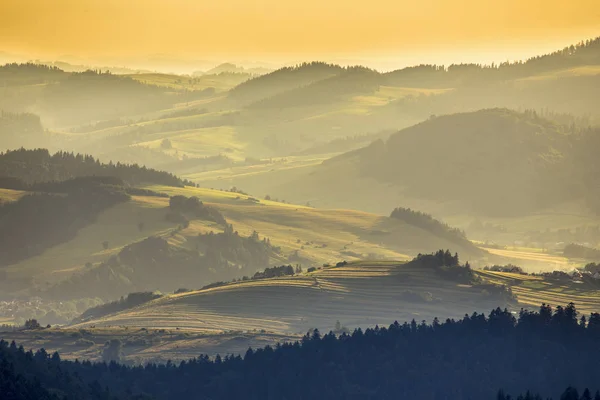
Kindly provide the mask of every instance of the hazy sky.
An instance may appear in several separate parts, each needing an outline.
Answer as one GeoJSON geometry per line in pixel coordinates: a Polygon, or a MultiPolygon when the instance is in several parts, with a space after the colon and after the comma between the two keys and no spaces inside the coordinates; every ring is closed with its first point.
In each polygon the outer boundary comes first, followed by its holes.
{"type": "Polygon", "coordinates": [[[470,60],[479,54],[487,59],[515,57],[534,54],[563,46],[573,41],[600,35],[600,0],[290,0],[0,0],[0,51],[43,57],[74,56],[87,58],[121,60],[158,54],[190,59],[236,58],[269,61],[282,61],[294,59],[321,59],[378,57],[382,60],[409,59],[415,55],[437,59],[462,55],[470,60]]]}

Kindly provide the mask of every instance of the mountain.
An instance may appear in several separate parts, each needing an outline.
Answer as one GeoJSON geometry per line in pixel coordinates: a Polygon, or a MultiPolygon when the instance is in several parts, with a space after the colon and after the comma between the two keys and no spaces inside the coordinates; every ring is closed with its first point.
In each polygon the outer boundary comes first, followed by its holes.
{"type": "Polygon", "coordinates": [[[362,67],[348,67],[341,71],[339,74],[301,86],[283,91],[270,97],[258,101],[250,106],[252,108],[279,108],[281,109],[306,106],[317,104],[321,104],[325,105],[346,99],[351,96],[371,93],[377,90],[382,82],[381,76],[378,72],[362,67]]]}
{"type": "Polygon", "coordinates": [[[205,71],[196,71],[192,74],[193,76],[212,75],[224,73],[240,73],[256,75],[262,75],[267,74],[274,71],[268,68],[256,67],[246,67],[238,65],[231,63],[223,63],[205,71]]]}
{"type": "Polygon", "coordinates": [[[564,200],[564,193],[556,182],[560,182],[568,176],[569,171],[563,168],[563,158],[569,147],[568,132],[563,128],[540,118],[503,109],[491,109],[473,113],[455,114],[432,119],[394,134],[386,141],[378,141],[363,149],[326,161],[322,167],[336,168],[338,164],[353,163],[362,175],[398,185],[413,197],[452,202],[460,201],[465,208],[470,208],[477,212],[508,214],[530,211],[541,208],[553,202],[564,200]]]}
{"type": "MultiPolygon", "coordinates": [[[[65,152],[57,152],[52,154],[46,149],[41,148],[30,150],[21,148],[17,150],[9,150],[0,154],[0,178],[13,178],[22,183],[13,183],[11,187],[5,186],[7,189],[28,190],[27,185],[42,182],[58,182],[80,177],[98,176],[119,178],[128,185],[157,184],[171,186],[183,186],[189,182],[181,179],[170,173],[156,170],[135,164],[113,163],[102,163],[90,155],[65,152]]],[[[32,121],[33,129],[36,129],[35,118],[29,117],[25,121],[32,121]]]]}
{"type": "Polygon", "coordinates": [[[278,93],[304,86],[335,75],[341,72],[343,68],[339,66],[320,62],[312,62],[298,65],[294,67],[285,67],[264,75],[249,80],[233,88],[229,93],[229,97],[233,100],[246,104],[276,95],[278,93]]]}
{"type": "Polygon", "coordinates": [[[386,140],[378,140],[367,146],[338,156],[328,160],[273,190],[273,194],[287,193],[286,197],[297,199],[301,192],[310,193],[305,199],[317,204],[322,198],[334,202],[339,199],[345,207],[363,208],[368,196],[377,196],[381,199],[374,206],[393,208],[393,203],[428,211],[437,210],[436,215],[468,214],[506,217],[527,214],[566,202],[584,199],[591,205],[597,204],[594,171],[599,171],[591,149],[599,137],[598,131],[593,129],[580,130],[552,122],[539,116],[534,112],[518,112],[505,109],[487,109],[481,111],[433,117],[421,123],[395,133],[386,140]]]}

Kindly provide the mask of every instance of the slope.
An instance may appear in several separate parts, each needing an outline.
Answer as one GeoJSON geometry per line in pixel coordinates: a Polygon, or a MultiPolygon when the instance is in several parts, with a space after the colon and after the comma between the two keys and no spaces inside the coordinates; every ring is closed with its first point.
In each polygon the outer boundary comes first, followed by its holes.
{"type": "Polygon", "coordinates": [[[401,204],[427,211],[442,210],[444,215],[461,212],[496,216],[519,215],[572,199],[578,194],[566,191],[575,166],[564,161],[570,153],[571,145],[570,131],[530,113],[520,113],[503,109],[491,109],[470,113],[456,114],[433,118],[392,135],[387,141],[377,141],[367,147],[327,160],[307,174],[272,192],[278,195],[289,190],[285,197],[296,199],[299,192],[311,193],[310,201],[319,204],[315,197],[326,198],[331,202],[346,196],[345,206],[364,208],[364,194],[381,198],[380,204],[401,204]],[[364,191],[356,194],[355,187],[363,187],[364,191]],[[423,206],[416,206],[417,199],[423,202],[423,206]]]}
{"type": "Polygon", "coordinates": [[[448,279],[443,279],[432,269],[417,265],[392,262],[360,262],[325,268],[300,276],[241,282],[214,288],[167,296],[125,311],[77,324],[73,328],[120,326],[192,330],[214,333],[230,330],[265,330],[277,333],[301,333],[312,327],[325,331],[333,329],[336,320],[349,327],[380,324],[389,319],[408,320],[413,319],[430,319],[439,314],[460,317],[470,309],[488,308],[510,303],[510,296],[501,291],[492,295],[477,285],[464,284],[448,279]]]}
{"type": "Polygon", "coordinates": [[[71,239],[51,247],[41,253],[3,267],[5,278],[3,288],[7,297],[19,292],[55,298],[71,299],[89,296],[110,299],[135,291],[152,290],[172,291],[180,287],[198,288],[217,280],[227,280],[251,274],[269,265],[300,264],[305,268],[346,260],[373,259],[406,259],[411,255],[437,248],[450,248],[463,254],[465,258],[475,262],[487,254],[463,238],[437,234],[415,224],[388,217],[351,210],[326,210],[266,200],[258,200],[244,194],[189,187],[156,186],[149,186],[129,200],[105,210],[71,239]],[[207,219],[191,216],[174,218],[169,198],[151,195],[156,192],[197,198],[224,216],[231,229],[207,219]],[[224,240],[235,231],[234,240],[221,249],[219,257],[206,251],[205,245],[209,232],[224,240]],[[248,255],[257,235],[268,242],[264,249],[267,259],[248,255]],[[143,243],[148,236],[166,240],[145,251],[143,243]],[[143,258],[162,246],[167,246],[163,252],[154,256],[154,262],[144,264],[143,258]],[[130,249],[136,257],[125,263],[124,251],[130,249]],[[181,276],[165,276],[168,271],[180,270],[181,276]]]}
{"type": "Polygon", "coordinates": [[[343,70],[340,66],[328,64],[320,62],[313,62],[311,63],[304,63],[297,66],[282,68],[272,72],[249,80],[237,86],[230,91],[229,96],[232,100],[243,104],[247,104],[265,98],[270,97],[281,92],[299,87],[333,76],[343,70]]]}

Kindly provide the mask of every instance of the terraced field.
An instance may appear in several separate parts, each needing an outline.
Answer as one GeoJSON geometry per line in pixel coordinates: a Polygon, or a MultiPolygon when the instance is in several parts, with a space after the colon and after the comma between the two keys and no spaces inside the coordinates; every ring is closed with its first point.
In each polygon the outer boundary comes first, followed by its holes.
{"type": "Polygon", "coordinates": [[[166,296],[134,308],[68,326],[33,332],[7,332],[2,334],[6,340],[16,340],[27,348],[45,347],[49,351],[59,350],[67,359],[100,359],[104,341],[115,338],[122,340],[125,359],[138,363],[152,361],[181,360],[201,354],[243,354],[247,348],[296,340],[313,327],[325,332],[334,329],[337,320],[350,330],[359,326],[387,325],[394,321],[425,320],[429,322],[435,317],[460,319],[465,313],[477,311],[486,313],[497,306],[510,308],[515,314],[522,307],[536,310],[543,302],[555,306],[575,302],[579,311],[587,314],[600,311],[600,285],[553,281],[536,276],[484,271],[475,271],[484,282],[509,286],[517,301],[505,301],[478,286],[459,284],[440,277],[434,270],[397,262],[373,261],[352,263],[319,269],[313,272],[290,277],[231,283],[220,287],[166,296]]]}
{"type": "Polygon", "coordinates": [[[540,304],[545,303],[553,305],[564,305],[573,302],[577,305],[578,310],[586,314],[593,312],[600,312],[600,282],[596,283],[578,283],[570,281],[557,281],[542,277],[507,273],[484,271],[477,271],[483,278],[494,283],[510,286],[519,303],[526,307],[539,307],[540,304]]]}
{"type": "Polygon", "coordinates": [[[537,276],[483,271],[476,272],[485,282],[508,286],[516,297],[516,301],[507,303],[477,286],[459,284],[440,277],[434,270],[399,263],[383,262],[359,262],[325,268],[298,276],[232,283],[219,287],[167,296],[126,311],[77,324],[71,328],[105,327],[144,327],[148,329],[175,329],[212,334],[230,331],[252,331],[261,329],[279,334],[300,334],[313,327],[327,331],[333,329],[336,320],[349,327],[389,324],[393,320],[432,320],[435,316],[460,318],[464,313],[475,311],[486,312],[498,306],[518,311],[522,307],[534,309],[545,303],[555,306],[575,302],[580,311],[588,314],[600,311],[600,285],[555,281],[537,276]]]}
{"type": "Polygon", "coordinates": [[[71,328],[108,327],[121,326],[187,330],[208,333],[215,333],[233,330],[249,331],[262,329],[280,334],[289,333],[302,333],[314,327],[327,331],[334,328],[336,320],[349,327],[388,324],[394,320],[430,320],[436,316],[450,316],[459,317],[474,310],[485,311],[498,305],[499,300],[474,287],[440,279],[432,270],[415,268],[394,262],[360,262],[337,267],[330,267],[300,276],[233,283],[220,287],[168,296],[126,311],[75,325],[71,328]]]}

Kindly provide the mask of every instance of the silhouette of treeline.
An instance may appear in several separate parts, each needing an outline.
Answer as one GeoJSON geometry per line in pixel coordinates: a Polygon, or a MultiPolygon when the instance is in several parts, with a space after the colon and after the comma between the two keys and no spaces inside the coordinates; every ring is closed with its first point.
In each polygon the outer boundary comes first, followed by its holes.
{"type": "Polygon", "coordinates": [[[306,86],[317,81],[333,76],[339,73],[343,68],[337,65],[329,64],[322,62],[310,62],[291,67],[285,67],[264,75],[253,78],[238,85],[229,91],[229,97],[237,101],[248,102],[253,102],[263,98],[271,97],[278,93],[300,87],[306,86]]]}
{"type": "Polygon", "coordinates": [[[154,292],[133,292],[135,293],[130,293],[125,297],[122,296],[119,300],[100,305],[89,309],[82,313],[74,322],[83,321],[92,318],[98,318],[110,314],[122,311],[142,304],[153,300],[162,297],[162,295],[154,292]]]}
{"type": "Polygon", "coordinates": [[[181,195],[171,196],[169,203],[169,207],[174,214],[168,214],[167,219],[179,221],[187,221],[187,217],[196,218],[215,222],[225,226],[227,222],[224,216],[215,208],[206,205],[195,196],[189,197],[189,198],[181,195]]]}
{"type": "MultiPolygon", "coordinates": [[[[233,283],[241,281],[255,280],[273,278],[279,277],[292,276],[303,271],[299,265],[295,268],[290,265],[283,265],[281,266],[267,267],[263,271],[259,271],[250,277],[246,275],[238,279],[235,278],[230,281],[220,281],[211,283],[200,288],[202,290],[224,286],[233,283]]],[[[174,292],[177,293],[182,293],[191,291],[190,289],[180,288],[174,292]]]]}
{"type": "Polygon", "coordinates": [[[390,215],[390,218],[397,219],[430,232],[440,237],[445,238],[449,241],[464,246],[468,246],[470,243],[467,238],[465,232],[457,228],[453,228],[446,224],[434,218],[429,214],[407,208],[399,207],[394,209],[390,215]]]}
{"type": "MultiPolygon", "coordinates": [[[[560,400],[600,400],[600,391],[596,391],[594,396],[592,397],[591,391],[587,388],[585,388],[580,397],[578,390],[570,385],[559,397],[560,400]]],[[[538,394],[532,394],[529,390],[525,394],[521,394],[516,397],[512,397],[512,396],[505,393],[504,390],[500,390],[495,398],[498,400],[552,400],[552,398],[544,398],[538,394]]]]}
{"type": "Polygon", "coordinates": [[[14,202],[0,204],[0,230],[5,233],[3,238],[0,242],[0,266],[8,265],[33,256],[41,254],[44,250],[74,238],[80,229],[93,222],[102,211],[119,203],[129,200],[129,196],[122,187],[115,184],[121,182],[115,178],[107,178],[89,177],[60,182],[40,183],[27,186],[31,189],[44,193],[27,194],[14,202]]]}
{"type": "Polygon", "coordinates": [[[37,149],[33,150],[19,149],[0,153],[0,177],[7,178],[17,178],[27,184],[56,181],[61,181],[77,177],[94,176],[112,176],[120,179],[128,185],[155,184],[170,186],[181,187],[187,184],[194,185],[190,182],[181,179],[170,173],[156,170],[135,164],[113,163],[112,161],[107,164],[102,163],[90,155],[78,154],[62,151],[52,154],[46,149],[37,149]]]}
{"type": "Polygon", "coordinates": [[[342,67],[319,62],[305,63],[292,67],[286,67],[241,83],[229,92],[231,98],[253,104],[252,108],[279,108],[331,102],[348,95],[373,92],[381,86],[448,88],[478,86],[517,79],[552,71],[580,66],[600,64],[600,37],[581,42],[552,53],[531,58],[525,61],[507,62],[487,65],[477,64],[426,65],[422,64],[384,73],[369,70],[363,67],[342,67]]]}
{"type": "Polygon", "coordinates": [[[280,253],[281,249],[276,246],[272,246],[269,238],[265,237],[261,239],[258,233],[255,231],[248,237],[241,237],[238,232],[234,230],[232,224],[226,224],[224,232],[218,233],[210,232],[206,234],[199,234],[197,238],[197,249],[203,252],[208,259],[218,265],[225,263],[230,264],[240,272],[245,273],[246,272],[253,273],[259,268],[263,268],[268,265],[271,256],[280,253]]]}
{"type": "Polygon", "coordinates": [[[600,250],[573,243],[566,245],[563,251],[563,256],[571,258],[581,258],[600,261],[600,250]]]}
{"type": "Polygon", "coordinates": [[[317,329],[303,337],[301,341],[247,351],[244,356],[229,356],[210,359],[204,355],[176,364],[136,366],[132,367],[116,364],[60,361],[58,354],[50,356],[43,350],[33,353],[6,342],[0,344],[3,369],[13,364],[14,372],[30,382],[37,379],[43,388],[67,394],[72,398],[96,398],[92,391],[102,387],[114,396],[146,394],[157,399],[187,398],[192,392],[197,399],[263,399],[267,398],[310,399],[437,399],[496,398],[498,387],[508,393],[539,393],[543,397],[563,392],[565,387],[597,387],[600,328],[600,314],[594,313],[581,319],[573,303],[553,309],[543,304],[537,312],[522,310],[516,318],[510,311],[498,308],[485,315],[476,312],[461,319],[442,322],[436,318],[431,324],[415,321],[392,324],[388,327],[376,327],[337,336],[332,333],[322,335],[317,329]]]}
{"type": "Polygon", "coordinates": [[[534,111],[521,113],[504,109],[487,109],[475,112],[455,114],[430,119],[392,135],[387,141],[377,141],[366,147],[323,162],[323,168],[338,166],[344,170],[358,169],[360,174],[403,187],[409,196],[450,203],[470,212],[501,216],[516,215],[568,201],[585,199],[590,209],[600,212],[600,161],[596,149],[600,148],[600,129],[584,129],[573,132],[567,127],[555,124],[538,116],[534,111]]]}
{"type": "Polygon", "coordinates": [[[252,278],[253,279],[267,279],[271,278],[289,276],[293,276],[297,271],[290,265],[281,265],[283,266],[278,266],[266,268],[262,271],[256,272],[252,278]]]}
{"type": "Polygon", "coordinates": [[[390,83],[401,86],[412,87],[454,87],[467,84],[475,84],[487,81],[517,79],[553,70],[564,69],[585,65],[600,65],[600,37],[580,42],[549,54],[533,57],[524,61],[506,62],[488,65],[476,64],[452,64],[447,67],[440,65],[419,65],[390,72],[386,74],[390,83]]]}
{"type": "Polygon", "coordinates": [[[419,254],[406,265],[410,266],[415,265],[420,267],[433,269],[440,274],[448,278],[461,283],[471,284],[476,282],[477,278],[470,267],[468,262],[464,265],[460,265],[458,254],[452,255],[449,250],[439,250],[435,253],[429,254],[419,254]]]}
{"type": "Polygon", "coordinates": [[[56,81],[66,76],[65,72],[56,67],[33,63],[29,62],[30,63],[11,63],[0,66],[0,86],[33,85],[56,81]]]}
{"type": "Polygon", "coordinates": [[[45,298],[61,300],[96,297],[108,300],[113,300],[132,292],[145,292],[159,290],[165,292],[170,292],[185,287],[201,287],[215,281],[225,281],[244,275],[251,275],[269,265],[271,256],[279,252],[278,248],[271,246],[268,239],[261,240],[255,232],[249,237],[241,237],[230,225],[226,225],[224,233],[211,233],[198,236],[196,248],[192,250],[170,245],[166,239],[159,237],[150,237],[125,247],[116,255],[111,257],[106,261],[83,272],[74,275],[39,294],[45,298]]]}
{"type": "Polygon", "coordinates": [[[492,296],[509,304],[515,301],[511,288],[505,285],[499,285],[482,282],[481,278],[474,273],[469,263],[461,264],[457,252],[453,256],[449,250],[438,250],[437,252],[429,254],[419,254],[412,260],[405,265],[409,267],[415,266],[421,268],[426,268],[434,270],[441,278],[463,284],[471,285],[492,296]]]}
{"type": "Polygon", "coordinates": [[[350,96],[372,93],[378,89],[381,84],[381,75],[377,72],[368,68],[359,66],[344,68],[335,75],[304,86],[302,86],[278,93],[270,97],[265,98],[250,105],[250,109],[277,108],[281,109],[321,104],[319,105],[340,101],[350,96]]]}

